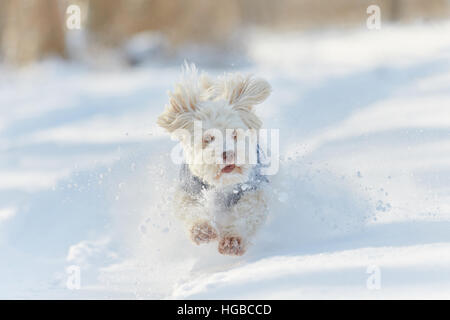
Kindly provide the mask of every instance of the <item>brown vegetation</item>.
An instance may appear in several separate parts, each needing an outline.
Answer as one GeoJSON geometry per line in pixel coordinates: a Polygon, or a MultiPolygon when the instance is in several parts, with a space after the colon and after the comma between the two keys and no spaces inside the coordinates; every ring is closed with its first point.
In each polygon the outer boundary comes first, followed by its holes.
{"type": "Polygon", "coordinates": [[[340,0],[336,1],[322,0],[232,0],[222,1],[200,0],[62,0],[0,0],[0,49],[4,60],[18,64],[27,63],[41,58],[48,54],[65,55],[65,10],[69,4],[80,4],[84,12],[83,28],[89,31],[90,41],[107,46],[117,46],[132,35],[143,31],[152,30],[163,32],[173,46],[189,42],[203,42],[217,44],[224,42],[244,26],[255,25],[273,29],[304,29],[322,27],[364,25],[366,20],[366,7],[371,4],[377,4],[381,7],[382,21],[411,21],[418,18],[425,19],[449,17],[450,5],[447,0],[340,0]]]}

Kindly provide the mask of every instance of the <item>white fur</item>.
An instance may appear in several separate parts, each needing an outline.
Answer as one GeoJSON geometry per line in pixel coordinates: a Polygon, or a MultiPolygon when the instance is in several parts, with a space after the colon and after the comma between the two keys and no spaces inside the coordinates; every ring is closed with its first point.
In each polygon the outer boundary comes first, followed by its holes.
{"type": "Polygon", "coordinates": [[[246,192],[237,203],[229,208],[219,206],[211,200],[215,192],[231,190],[235,184],[246,182],[256,162],[256,134],[261,126],[261,121],[253,111],[254,105],[261,103],[270,95],[271,87],[265,80],[238,74],[229,74],[214,80],[203,74],[199,74],[195,66],[186,64],[180,82],[176,84],[173,92],[169,92],[169,103],[158,119],[158,124],[180,139],[189,168],[192,174],[214,187],[204,192],[202,197],[195,197],[180,189],[175,196],[177,215],[185,221],[195,243],[219,240],[219,251],[224,254],[239,255],[244,253],[251,237],[264,220],[267,212],[266,199],[263,188],[246,192]],[[227,165],[235,165],[234,171],[226,173],[222,171],[227,165]],[[233,153],[235,157],[228,157],[224,162],[223,151],[233,153]],[[246,146],[244,142],[246,137],[250,143],[246,146]],[[202,130],[196,128],[200,123],[202,130]],[[236,159],[238,153],[241,157],[236,159]]]}

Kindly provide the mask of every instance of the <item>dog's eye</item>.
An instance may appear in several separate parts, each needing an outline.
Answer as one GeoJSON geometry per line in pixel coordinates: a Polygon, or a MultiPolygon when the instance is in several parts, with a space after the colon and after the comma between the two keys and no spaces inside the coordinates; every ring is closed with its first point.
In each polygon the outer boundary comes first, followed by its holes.
{"type": "Polygon", "coordinates": [[[214,141],[215,139],[215,137],[213,136],[208,136],[210,135],[206,136],[205,136],[203,140],[203,144],[206,145],[214,141]]]}

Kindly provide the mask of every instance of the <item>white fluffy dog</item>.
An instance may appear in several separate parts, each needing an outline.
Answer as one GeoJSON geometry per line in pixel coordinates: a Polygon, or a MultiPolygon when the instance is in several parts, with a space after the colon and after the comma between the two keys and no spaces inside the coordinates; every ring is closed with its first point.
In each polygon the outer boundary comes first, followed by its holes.
{"type": "Polygon", "coordinates": [[[268,180],[261,172],[261,153],[257,140],[257,135],[262,123],[253,110],[254,106],[263,102],[270,94],[271,88],[267,81],[255,77],[236,74],[228,74],[213,80],[203,73],[199,74],[195,66],[186,64],[180,83],[176,83],[174,92],[169,92],[169,103],[158,119],[158,125],[164,128],[181,142],[186,163],[182,165],[180,177],[181,182],[175,196],[176,215],[185,221],[191,240],[197,244],[218,240],[218,252],[227,255],[243,255],[247,248],[251,237],[265,220],[267,213],[267,207],[264,188],[268,180]]]}

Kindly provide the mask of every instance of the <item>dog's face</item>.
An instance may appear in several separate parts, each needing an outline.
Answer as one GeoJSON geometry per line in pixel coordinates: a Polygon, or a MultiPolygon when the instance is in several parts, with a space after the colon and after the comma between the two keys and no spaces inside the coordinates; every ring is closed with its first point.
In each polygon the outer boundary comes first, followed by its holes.
{"type": "Polygon", "coordinates": [[[261,126],[261,121],[253,111],[253,106],[264,101],[270,93],[270,86],[265,80],[242,76],[238,74],[230,74],[213,81],[205,75],[199,76],[194,66],[186,67],[182,81],[176,85],[174,93],[169,93],[170,100],[163,113],[158,119],[158,124],[176,136],[181,142],[187,162],[192,173],[209,184],[219,187],[223,187],[247,181],[252,168],[256,163],[256,147],[257,131],[261,126]]]}
{"type": "Polygon", "coordinates": [[[194,130],[187,136],[191,138],[182,140],[184,152],[192,173],[210,184],[218,186],[225,186],[244,182],[248,180],[248,176],[256,162],[250,159],[256,159],[256,135],[254,131],[250,131],[242,119],[240,115],[227,104],[222,101],[206,101],[201,106],[195,117],[194,130]]]}

